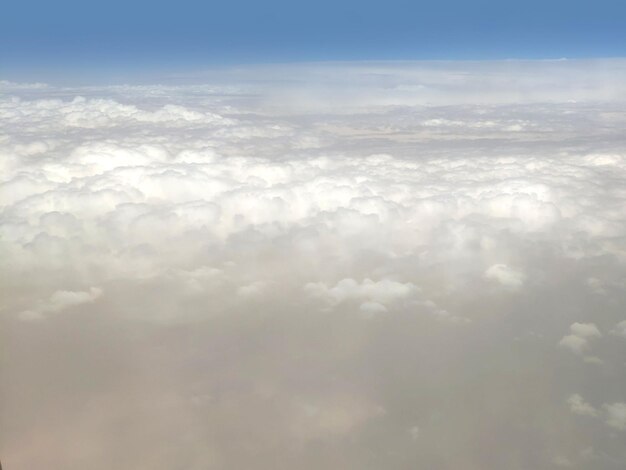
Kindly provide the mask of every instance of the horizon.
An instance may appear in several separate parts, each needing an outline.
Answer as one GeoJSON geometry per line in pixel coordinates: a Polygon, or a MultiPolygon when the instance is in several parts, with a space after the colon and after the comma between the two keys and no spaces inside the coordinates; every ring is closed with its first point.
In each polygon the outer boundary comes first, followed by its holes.
{"type": "Polygon", "coordinates": [[[384,67],[394,71],[414,71],[451,67],[457,70],[492,69],[504,72],[526,66],[534,67],[541,72],[559,68],[563,69],[590,66],[607,72],[626,63],[626,57],[599,57],[573,58],[562,57],[538,59],[516,58],[494,59],[471,59],[455,60],[451,59],[363,60],[286,61],[280,62],[245,62],[229,64],[199,65],[190,68],[146,67],[110,69],[112,68],[99,69],[92,67],[65,68],[58,70],[46,68],[27,72],[23,69],[17,69],[12,72],[4,70],[0,71],[0,82],[29,85],[34,84],[55,86],[126,85],[140,85],[207,84],[218,81],[247,79],[251,81],[269,80],[273,81],[285,79],[275,75],[279,73],[287,73],[299,80],[306,80],[306,74],[318,75],[323,70],[331,71],[341,69],[365,70],[367,68],[384,67]]]}
{"type": "Polygon", "coordinates": [[[0,22],[0,61],[4,73],[102,71],[113,74],[133,70],[192,70],[204,67],[273,63],[381,60],[538,60],[568,58],[626,57],[626,5],[616,0],[601,0],[594,3],[565,0],[514,2],[446,0],[438,3],[393,0],[382,6],[375,2],[350,0],[339,2],[293,3],[282,0],[269,0],[262,3],[244,0],[229,3],[186,0],[177,2],[140,0],[85,4],[72,0],[50,3],[36,0],[9,3],[0,22]]]}

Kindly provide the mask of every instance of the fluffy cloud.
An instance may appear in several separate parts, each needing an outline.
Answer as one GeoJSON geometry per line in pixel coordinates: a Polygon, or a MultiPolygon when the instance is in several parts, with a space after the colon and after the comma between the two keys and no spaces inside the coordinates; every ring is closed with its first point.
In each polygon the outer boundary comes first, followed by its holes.
{"type": "Polygon", "coordinates": [[[605,402],[602,406],[600,411],[587,402],[578,394],[574,394],[569,397],[567,401],[568,404],[572,413],[583,416],[596,417],[601,417],[607,426],[622,431],[626,431],[626,403],[619,402],[610,404],[605,402]]]}
{"type": "Polygon", "coordinates": [[[41,129],[84,128],[90,129],[111,127],[139,123],[157,123],[165,125],[190,125],[219,123],[225,125],[231,122],[216,114],[198,112],[179,105],[167,104],[153,111],[141,109],[133,105],[125,105],[110,99],[87,99],[79,95],[70,101],[51,99],[28,101],[14,99],[3,102],[0,108],[0,116],[5,123],[9,125],[21,122],[26,118],[34,125],[41,129]]]}
{"type": "Polygon", "coordinates": [[[615,403],[609,404],[602,405],[606,413],[606,424],[616,429],[622,431],[626,430],[626,403],[615,403]]]}
{"type": "Polygon", "coordinates": [[[584,400],[581,395],[577,394],[572,394],[567,400],[567,404],[569,405],[571,412],[579,415],[586,416],[590,416],[594,417],[598,415],[597,410],[593,406],[586,402],[584,400]]]}
{"type": "Polygon", "coordinates": [[[581,354],[585,352],[589,349],[589,343],[593,338],[597,338],[602,336],[596,325],[592,323],[581,323],[575,322],[570,327],[571,334],[564,336],[560,341],[558,345],[569,349],[576,354],[581,354]]]}
{"type": "Polygon", "coordinates": [[[503,264],[494,264],[485,271],[485,277],[498,282],[504,286],[514,289],[516,289],[522,286],[525,280],[525,275],[503,264]]]}
{"type": "Polygon", "coordinates": [[[38,306],[31,310],[26,310],[19,313],[19,318],[29,321],[42,319],[49,314],[54,314],[79,305],[93,303],[102,295],[102,289],[93,287],[86,291],[72,291],[60,290],[55,292],[46,300],[38,304],[38,306]]]}
{"type": "Polygon", "coordinates": [[[304,469],[334,468],[547,469],[556,465],[607,470],[622,467],[626,453],[609,435],[623,428],[623,341],[623,307],[626,301],[626,174],[624,61],[405,64],[317,64],[214,71],[171,85],[61,87],[0,82],[0,249],[2,253],[0,300],[2,452],[6,467],[78,470],[85,468],[211,468],[304,469]],[[592,429],[571,414],[595,417],[608,425],[592,429]],[[586,359],[603,365],[593,368],[555,349],[555,344],[586,359]],[[590,400],[570,394],[574,383],[590,400]]]}
{"type": "Polygon", "coordinates": [[[411,283],[403,283],[385,279],[376,282],[369,279],[366,279],[360,283],[352,279],[348,278],[340,281],[335,285],[330,287],[323,283],[308,283],[304,288],[306,292],[310,295],[318,297],[333,305],[348,301],[352,301],[363,302],[360,308],[368,312],[387,311],[387,305],[413,297],[417,290],[416,286],[411,283]]]}

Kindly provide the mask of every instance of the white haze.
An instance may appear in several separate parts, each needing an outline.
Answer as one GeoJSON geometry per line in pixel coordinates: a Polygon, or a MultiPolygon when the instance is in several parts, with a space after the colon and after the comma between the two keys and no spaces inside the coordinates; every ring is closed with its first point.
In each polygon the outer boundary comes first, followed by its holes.
{"type": "Polygon", "coordinates": [[[626,60],[596,61],[309,64],[231,69],[169,78],[160,85],[70,86],[0,82],[0,247],[2,259],[0,291],[0,457],[6,470],[208,470],[415,470],[624,469],[626,461],[626,60]]]}

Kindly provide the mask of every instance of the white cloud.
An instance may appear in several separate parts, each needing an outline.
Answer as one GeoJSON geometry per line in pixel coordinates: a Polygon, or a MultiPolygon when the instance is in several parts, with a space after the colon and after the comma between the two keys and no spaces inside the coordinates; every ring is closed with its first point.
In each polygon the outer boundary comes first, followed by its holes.
{"type": "Polygon", "coordinates": [[[361,283],[351,278],[347,278],[340,281],[335,285],[330,287],[324,283],[307,283],[304,288],[309,295],[320,298],[333,305],[348,301],[352,301],[363,302],[360,307],[362,311],[370,313],[386,312],[386,306],[398,301],[404,300],[413,297],[418,291],[417,287],[411,283],[402,283],[387,279],[383,279],[379,281],[374,281],[370,279],[364,279],[361,283]]]}
{"type": "Polygon", "coordinates": [[[23,311],[19,313],[19,318],[23,320],[28,321],[43,319],[48,315],[60,312],[72,307],[95,302],[103,293],[102,289],[96,287],[92,287],[87,291],[74,291],[60,290],[55,292],[46,300],[40,303],[33,309],[23,311]]]}
{"type": "Polygon", "coordinates": [[[598,411],[591,405],[589,403],[585,402],[581,395],[577,394],[572,394],[567,400],[567,404],[569,405],[571,412],[579,415],[586,416],[590,416],[594,417],[598,415],[598,411]]]}
{"type": "Polygon", "coordinates": [[[214,113],[204,113],[188,109],[179,105],[168,104],[153,111],[143,110],[134,105],[122,104],[110,99],[88,99],[78,96],[69,101],[54,99],[35,100],[29,101],[16,100],[4,101],[0,106],[0,117],[9,124],[18,123],[26,118],[41,129],[77,128],[92,129],[118,126],[134,122],[143,123],[157,123],[176,126],[183,125],[213,124],[228,125],[233,122],[214,113]]]}
{"type": "Polygon", "coordinates": [[[67,454],[97,470],[114,454],[119,468],[175,468],[183,459],[190,468],[401,468],[550,468],[556,464],[610,469],[626,457],[611,444],[610,433],[621,428],[623,346],[602,333],[625,336],[623,322],[616,323],[625,301],[626,235],[625,61],[590,62],[296,64],[214,71],[170,85],[58,87],[0,82],[0,249],[2,256],[0,339],[10,360],[3,362],[3,410],[3,453],[20,468],[72,469],[67,454]],[[567,390],[571,384],[606,398],[595,406],[576,394],[556,405],[549,390],[567,390]],[[572,325],[558,344],[582,358],[575,363],[555,348],[555,326],[572,325]],[[609,424],[598,428],[564,418],[571,412],[609,424]],[[583,464],[577,448],[595,449],[583,464]]]}
{"type": "Polygon", "coordinates": [[[585,351],[588,347],[588,343],[587,339],[574,335],[567,335],[562,338],[559,343],[560,346],[568,348],[572,351],[576,353],[580,354],[585,351]]]}
{"type": "Polygon", "coordinates": [[[265,293],[269,287],[267,283],[262,281],[255,281],[255,282],[248,284],[240,286],[237,290],[238,295],[245,297],[253,298],[257,298],[265,293]]]}
{"type": "Polygon", "coordinates": [[[626,403],[619,403],[608,404],[602,405],[606,413],[606,417],[605,421],[607,425],[618,430],[622,431],[626,430],[626,403]]]}
{"type": "Polygon", "coordinates": [[[581,323],[575,322],[570,327],[571,332],[578,337],[587,338],[599,337],[602,336],[599,330],[595,324],[591,323],[581,323]]]}
{"type": "Polygon", "coordinates": [[[52,294],[48,301],[47,310],[52,312],[56,312],[72,306],[79,305],[85,303],[90,303],[94,301],[102,295],[102,290],[98,288],[93,287],[86,291],[57,291],[52,294]]]}
{"type": "Polygon", "coordinates": [[[591,340],[602,336],[596,325],[593,323],[581,323],[575,322],[570,327],[571,334],[565,336],[560,340],[559,345],[568,349],[577,354],[582,354],[588,350],[590,341],[591,340]]]}
{"type": "Polygon", "coordinates": [[[587,402],[578,394],[572,394],[567,401],[571,412],[579,415],[593,417],[599,417],[610,427],[622,431],[626,431],[626,403],[618,402],[610,404],[606,403],[602,405],[601,410],[597,409],[587,402]]]}
{"type": "Polygon", "coordinates": [[[494,264],[485,271],[485,277],[491,280],[495,280],[506,287],[513,289],[518,289],[525,283],[525,275],[522,273],[504,264],[494,264]]]}

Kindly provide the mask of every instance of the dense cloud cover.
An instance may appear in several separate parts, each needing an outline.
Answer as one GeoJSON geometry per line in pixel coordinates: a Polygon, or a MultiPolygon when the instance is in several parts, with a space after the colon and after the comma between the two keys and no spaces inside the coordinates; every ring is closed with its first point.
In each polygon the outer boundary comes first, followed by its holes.
{"type": "Polygon", "coordinates": [[[430,469],[499,470],[568,468],[623,469],[626,460],[626,61],[385,64],[318,64],[223,71],[196,76],[191,84],[68,87],[0,82],[0,210],[2,266],[0,325],[0,455],[8,470],[158,469],[430,469]]]}

